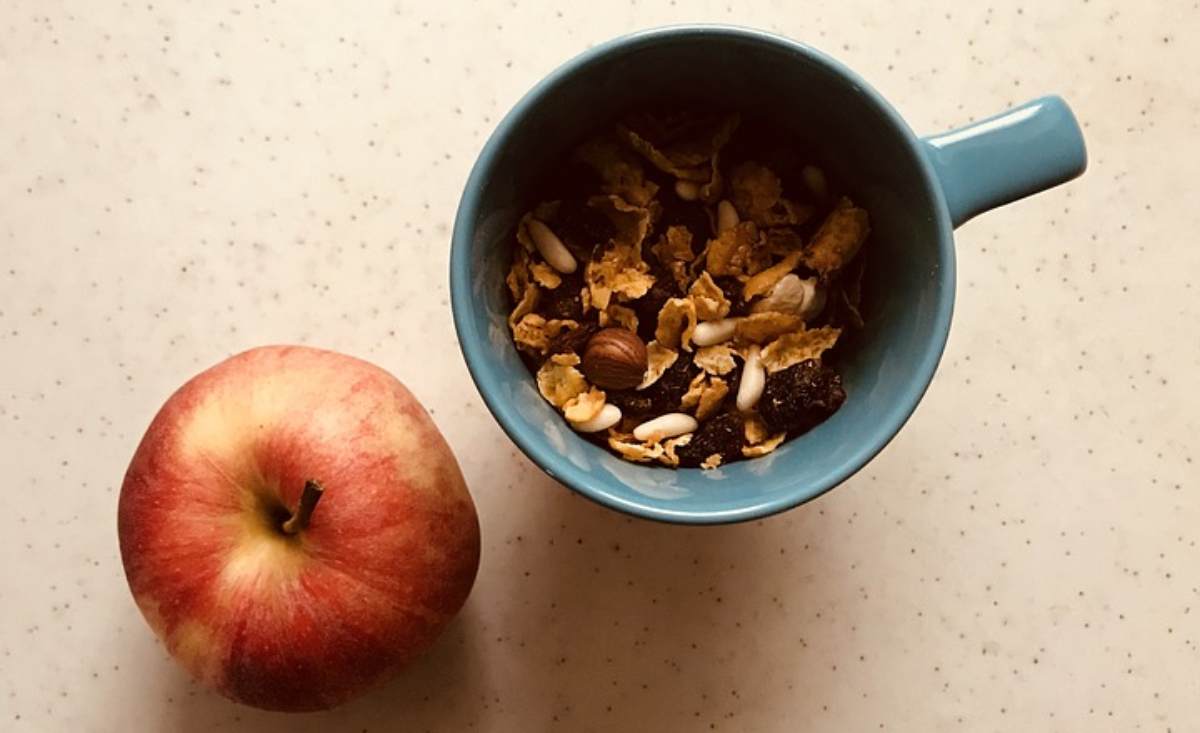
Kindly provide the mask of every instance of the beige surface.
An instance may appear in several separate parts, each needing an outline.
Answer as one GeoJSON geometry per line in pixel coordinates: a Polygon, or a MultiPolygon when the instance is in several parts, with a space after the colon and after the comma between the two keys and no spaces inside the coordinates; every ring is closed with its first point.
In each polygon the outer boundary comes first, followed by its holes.
{"type": "Polygon", "coordinates": [[[1187,731],[1200,729],[1198,395],[1200,97],[1197,5],[1190,0],[882,4],[858,0],[810,11],[795,3],[619,3],[381,3],[25,2],[0,7],[0,475],[0,729],[16,731],[566,731],[611,730],[1187,731]],[[1065,94],[1086,126],[1092,168],[1081,182],[974,221],[960,231],[960,301],[947,356],[927,398],[903,434],[861,475],[816,503],[760,524],[693,530],[634,521],[590,505],[543,476],[503,436],[478,399],[455,347],[445,291],[448,230],[467,169],[492,126],[522,92],[568,55],[625,30],[685,19],[729,20],[780,31],[835,52],[889,96],[918,130],[932,132],[1052,90],[1065,94]],[[167,393],[201,367],[253,344],[296,340],[351,352],[393,370],[427,403],[458,453],[482,511],[485,539],[482,575],[463,616],[431,654],[393,684],[339,711],[294,720],[237,707],[192,686],[155,643],[128,596],[116,550],[115,493],[136,440],[167,393]]]}

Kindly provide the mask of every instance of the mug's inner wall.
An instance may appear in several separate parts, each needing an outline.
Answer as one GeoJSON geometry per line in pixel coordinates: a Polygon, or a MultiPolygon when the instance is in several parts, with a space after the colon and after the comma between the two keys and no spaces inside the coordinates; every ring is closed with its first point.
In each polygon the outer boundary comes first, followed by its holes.
{"type": "MultiPolygon", "coordinates": [[[[908,139],[866,93],[823,64],[785,46],[739,36],[696,34],[662,38],[596,59],[560,83],[550,82],[541,101],[524,109],[524,115],[494,159],[480,199],[485,203],[476,222],[473,261],[484,268],[471,279],[488,313],[490,338],[504,369],[522,368],[502,321],[510,309],[502,282],[511,257],[513,226],[522,213],[538,202],[533,198],[549,166],[558,165],[575,145],[620,114],[666,96],[711,99],[722,107],[740,110],[745,117],[764,117],[796,135],[797,145],[844,184],[851,197],[870,211],[873,232],[866,249],[863,314],[868,327],[851,337],[840,365],[850,399],[832,419],[809,434],[786,444],[778,453],[822,451],[821,464],[834,465],[854,454],[880,425],[880,416],[902,399],[917,399],[903,392],[924,388],[923,379],[914,388],[913,369],[929,351],[937,311],[939,240],[934,194],[908,139]]],[[[518,410],[536,426],[552,413],[526,405],[518,410]]],[[[760,477],[752,491],[774,490],[786,485],[786,480],[765,482],[760,477]]],[[[797,473],[798,481],[821,468],[815,464],[797,473]]],[[[586,449],[599,450],[572,435],[586,449]]]]}

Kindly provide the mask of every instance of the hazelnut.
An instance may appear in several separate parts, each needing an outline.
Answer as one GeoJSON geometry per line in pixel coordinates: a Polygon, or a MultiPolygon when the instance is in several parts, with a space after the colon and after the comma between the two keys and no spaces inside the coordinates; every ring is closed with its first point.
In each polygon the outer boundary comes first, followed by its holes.
{"type": "Polygon", "coordinates": [[[648,356],[645,344],[634,332],[619,328],[605,328],[593,335],[587,343],[582,358],[582,369],[589,381],[600,387],[614,389],[625,389],[634,387],[641,383],[647,366],[648,356]]]}

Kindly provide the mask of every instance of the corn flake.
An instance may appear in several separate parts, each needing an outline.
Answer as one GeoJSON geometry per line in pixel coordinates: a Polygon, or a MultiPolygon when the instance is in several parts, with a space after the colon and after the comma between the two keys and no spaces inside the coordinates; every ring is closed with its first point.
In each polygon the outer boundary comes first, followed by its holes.
{"type": "Polygon", "coordinates": [[[579,423],[590,420],[598,415],[606,403],[606,394],[593,386],[588,392],[582,393],[567,401],[563,406],[564,415],[567,420],[573,423],[579,423]]]}
{"type": "Polygon", "coordinates": [[[719,377],[710,377],[707,385],[700,396],[695,415],[696,419],[702,421],[712,415],[721,404],[730,391],[729,384],[719,377]]]}
{"type": "Polygon", "coordinates": [[[706,374],[700,373],[695,376],[689,384],[689,388],[681,398],[680,403],[681,409],[687,410],[699,404],[700,398],[706,387],[706,374]]]}
{"type": "Polygon", "coordinates": [[[614,240],[617,244],[632,248],[640,260],[642,243],[650,229],[659,206],[656,201],[647,206],[639,206],[628,203],[618,195],[594,196],[588,199],[588,206],[601,211],[610,219],[616,231],[614,240]]]}
{"type": "Polygon", "coordinates": [[[654,283],[654,277],[648,273],[649,267],[631,247],[618,244],[607,249],[600,259],[589,262],[585,270],[585,278],[589,291],[589,304],[599,310],[606,310],[614,294],[623,299],[630,300],[638,298],[645,294],[654,283]]]}
{"type": "Polygon", "coordinates": [[[737,368],[734,358],[734,350],[727,344],[718,344],[697,349],[693,358],[693,362],[708,374],[715,375],[725,375],[737,368]]]}
{"type": "Polygon", "coordinates": [[[692,432],[660,442],[663,449],[662,455],[658,459],[662,464],[672,467],[678,467],[679,463],[679,458],[676,452],[678,448],[688,445],[691,441],[693,437],[692,432]]]}
{"type": "Polygon", "coordinates": [[[682,180],[704,182],[711,180],[711,162],[717,153],[728,141],[741,120],[735,115],[721,118],[716,116],[700,119],[661,115],[641,115],[629,122],[638,128],[638,132],[624,124],[618,126],[618,132],[630,146],[660,170],[682,180]]]}
{"type": "Polygon", "coordinates": [[[696,258],[692,248],[692,235],[687,226],[673,225],[668,227],[664,235],[651,247],[651,251],[665,267],[675,262],[691,262],[696,258]]]}
{"type": "Polygon", "coordinates": [[[524,315],[521,320],[512,327],[513,338],[519,348],[530,353],[545,354],[552,340],[558,337],[561,333],[580,327],[577,321],[563,319],[555,319],[547,320],[534,312],[524,315]]]}
{"type": "Polygon", "coordinates": [[[870,232],[869,219],[867,211],[854,205],[850,199],[843,197],[825,220],[804,252],[805,264],[823,276],[839,270],[852,260],[857,253],[870,232]]]}
{"type": "Polygon", "coordinates": [[[754,313],[738,320],[735,332],[735,337],[740,340],[757,344],[767,343],[786,333],[802,328],[804,321],[798,315],[773,312],[754,313]]]}
{"type": "Polygon", "coordinates": [[[735,227],[726,230],[708,242],[705,264],[707,271],[714,276],[733,275],[743,274],[747,269],[759,240],[759,233],[756,225],[751,221],[742,221],[735,227]]]}
{"type": "Polygon", "coordinates": [[[664,446],[660,443],[646,444],[633,440],[632,436],[618,435],[609,435],[608,445],[625,459],[640,463],[655,460],[665,452],[664,446]]]}
{"type": "Polygon", "coordinates": [[[769,168],[752,161],[747,161],[733,171],[730,182],[732,202],[741,216],[765,227],[785,225],[795,225],[803,223],[814,214],[812,206],[800,205],[782,197],[782,182],[769,168]]]}
{"type": "Polygon", "coordinates": [[[769,431],[763,419],[756,413],[752,413],[745,418],[743,425],[745,442],[751,445],[755,445],[764,441],[769,436],[769,431]]]}
{"type": "Polygon", "coordinates": [[[667,348],[682,348],[686,351],[691,351],[691,338],[697,324],[696,304],[690,299],[684,298],[671,298],[665,302],[659,313],[654,339],[667,348]]]}
{"type": "Polygon", "coordinates": [[[742,448],[743,457],[751,458],[762,456],[773,452],[786,438],[786,433],[781,432],[756,445],[744,446],[742,448]]]}
{"type": "Polygon", "coordinates": [[[556,407],[561,408],[568,402],[588,390],[588,385],[584,376],[575,366],[580,362],[576,354],[556,354],[546,361],[538,371],[537,380],[539,391],[545,399],[556,407]]]}
{"type": "Polygon", "coordinates": [[[631,308],[613,303],[610,303],[608,307],[599,314],[599,326],[604,327],[616,326],[637,333],[639,320],[635,311],[631,308]]]}
{"type": "Polygon", "coordinates": [[[705,321],[721,319],[728,315],[732,305],[721,289],[713,280],[709,272],[703,272],[697,280],[693,283],[688,291],[689,298],[694,302],[698,320],[705,321]]]}
{"type": "Polygon", "coordinates": [[[785,256],[793,252],[804,248],[804,240],[794,229],[786,227],[774,227],[766,230],[764,235],[766,252],[774,256],[785,256]]]}
{"type": "Polygon", "coordinates": [[[540,286],[550,290],[555,289],[560,286],[562,282],[562,278],[560,274],[544,262],[536,261],[529,264],[529,271],[534,281],[540,286]]]}
{"type": "Polygon", "coordinates": [[[819,328],[792,332],[782,335],[764,347],[761,352],[761,363],[770,374],[810,359],[819,359],[824,351],[832,347],[840,336],[841,330],[837,328],[823,327],[819,328]]]}
{"type": "Polygon", "coordinates": [[[657,340],[653,340],[646,346],[648,358],[646,371],[642,382],[636,389],[640,390],[648,388],[660,379],[667,369],[671,367],[679,357],[677,352],[660,344],[657,340]]]}
{"type": "Polygon", "coordinates": [[[605,193],[616,195],[636,205],[644,206],[652,201],[659,188],[657,184],[645,178],[644,171],[640,161],[635,154],[629,152],[616,141],[611,139],[598,139],[586,143],[576,151],[576,157],[594,170],[603,182],[602,189],[605,193]]]}
{"type": "Polygon", "coordinates": [[[700,467],[705,470],[712,470],[718,468],[721,464],[723,459],[721,453],[714,453],[706,458],[701,462],[700,467]]]}
{"type": "Polygon", "coordinates": [[[793,271],[803,258],[804,254],[800,251],[793,251],[786,255],[780,262],[765,269],[751,276],[743,285],[743,299],[747,301],[755,297],[769,292],[777,283],[793,271]]]}

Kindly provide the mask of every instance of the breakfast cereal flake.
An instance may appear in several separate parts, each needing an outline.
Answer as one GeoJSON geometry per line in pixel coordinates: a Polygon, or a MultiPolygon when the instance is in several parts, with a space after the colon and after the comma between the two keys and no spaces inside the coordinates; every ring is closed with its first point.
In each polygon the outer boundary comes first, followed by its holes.
{"type": "Polygon", "coordinates": [[[635,205],[644,206],[654,199],[659,187],[654,182],[646,180],[640,160],[634,153],[621,146],[618,141],[607,138],[590,141],[579,148],[576,152],[578,159],[593,169],[603,181],[602,190],[606,193],[617,195],[635,205]]]}
{"type": "Polygon", "coordinates": [[[664,446],[660,443],[647,444],[636,441],[630,435],[609,435],[608,442],[609,446],[627,460],[642,463],[655,460],[665,452],[664,446]]]}
{"type": "Polygon", "coordinates": [[[777,283],[793,271],[803,258],[803,251],[793,251],[788,254],[779,262],[755,274],[746,281],[743,286],[743,299],[747,301],[755,297],[768,293],[777,283]]]}
{"type": "Polygon", "coordinates": [[[599,260],[593,260],[586,265],[584,278],[590,292],[590,305],[600,310],[606,310],[614,294],[625,299],[636,299],[645,294],[654,283],[654,277],[648,273],[649,267],[632,247],[621,244],[617,244],[607,249],[599,260]]]}
{"type": "Polygon", "coordinates": [[[606,396],[604,392],[593,386],[588,392],[582,393],[567,401],[563,406],[564,415],[569,422],[580,423],[590,420],[598,415],[606,403],[606,396]]]}
{"type": "Polygon", "coordinates": [[[782,182],[770,169],[756,162],[746,161],[733,171],[730,181],[731,194],[734,206],[742,217],[764,227],[802,224],[814,214],[812,207],[799,205],[782,197],[782,182]]]}
{"type": "Polygon", "coordinates": [[[536,313],[529,313],[522,317],[520,321],[513,326],[512,330],[514,341],[524,351],[537,354],[545,354],[552,340],[564,332],[580,327],[579,323],[573,320],[565,319],[554,319],[548,320],[536,313]]]}
{"type": "Polygon", "coordinates": [[[786,438],[786,432],[781,432],[760,443],[753,445],[743,446],[742,452],[745,457],[750,458],[762,456],[773,452],[786,438]]]}
{"type": "Polygon", "coordinates": [[[529,271],[534,281],[539,285],[549,290],[557,289],[562,284],[562,278],[560,274],[544,262],[534,261],[529,264],[529,271]]]}
{"type": "Polygon", "coordinates": [[[763,366],[769,373],[777,372],[809,359],[819,359],[824,351],[834,346],[841,333],[841,329],[829,327],[822,327],[813,329],[795,331],[781,335],[762,349],[760,358],[763,366]]]}
{"type": "Polygon", "coordinates": [[[722,454],[718,453],[715,453],[708,456],[700,465],[701,468],[705,470],[713,470],[720,466],[722,462],[722,454]]]}
{"type": "Polygon", "coordinates": [[[751,221],[742,221],[735,227],[726,230],[708,243],[705,265],[708,272],[715,276],[732,275],[740,275],[747,271],[752,258],[752,253],[759,240],[758,227],[751,221]]]}
{"type": "Polygon", "coordinates": [[[729,385],[722,379],[718,377],[710,377],[706,386],[700,396],[695,415],[697,421],[703,421],[713,414],[721,404],[729,392],[729,385]]]}
{"type": "Polygon", "coordinates": [[[731,304],[721,289],[713,280],[709,272],[703,272],[692,284],[688,291],[689,298],[695,303],[697,317],[699,321],[706,321],[722,319],[730,312],[731,304]]]}
{"type": "Polygon", "coordinates": [[[556,407],[563,408],[569,401],[588,390],[588,385],[584,376],[575,366],[580,361],[576,354],[556,354],[544,363],[537,373],[537,382],[539,391],[546,400],[556,407]]]}
{"type": "Polygon", "coordinates": [[[842,268],[855,256],[870,232],[868,212],[856,206],[847,198],[843,196],[825,220],[806,249],[804,258],[805,264],[824,277],[842,268]]]}
{"type": "Polygon", "coordinates": [[[682,348],[686,351],[691,351],[690,340],[697,324],[696,304],[690,299],[684,298],[671,298],[665,302],[659,313],[654,339],[667,348],[682,348]]]}
{"type": "Polygon", "coordinates": [[[696,257],[692,249],[692,235],[686,226],[674,225],[668,227],[663,236],[651,247],[651,251],[664,266],[669,266],[675,262],[691,263],[696,257]]]}
{"type": "Polygon", "coordinates": [[[694,363],[708,374],[717,375],[725,375],[737,368],[734,358],[734,350],[727,344],[718,344],[697,349],[693,358],[694,363]]]}
{"type": "Polygon", "coordinates": [[[680,463],[676,450],[689,444],[693,437],[692,432],[660,442],[663,450],[662,453],[657,459],[666,466],[677,467],[680,463]]]}
{"type": "Polygon", "coordinates": [[[802,328],[804,323],[803,319],[798,315],[773,312],[764,312],[751,314],[738,320],[734,336],[739,340],[756,344],[763,344],[773,340],[783,334],[802,328]]]}
{"type": "Polygon", "coordinates": [[[678,353],[674,350],[666,347],[655,340],[646,345],[648,358],[646,371],[642,381],[636,389],[641,390],[648,388],[660,379],[665,371],[671,367],[678,358],[678,353]]]}
{"type": "Polygon", "coordinates": [[[652,224],[659,206],[656,201],[645,207],[634,205],[615,195],[593,196],[588,199],[588,206],[604,213],[611,221],[616,231],[614,240],[617,245],[632,249],[640,261],[643,242],[652,224]]]}
{"type": "Polygon", "coordinates": [[[764,441],[769,436],[769,431],[763,419],[755,412],[745,416],[743,426],[745,442],[751,445],[755,445],[764,441]]]}
{"type": "Polygon", "coordinates": [[[639,320],[635,311],[631,308],[613,303],[610,303],[608,307],[599,314],[599,324],[602,328],[612,326],[623,328],[636,333],[638,328],[639,320]]]}
{"type": "MultiPolygon", "coordinates": [[[[728,141],[740,122],[740,118],[735,114],[721,118],[709,118],[698,124],[688,122],[689,129],[678,135],[668,133],[665,137],[674,138],[658,147],[650,134],[644,136],[624,124],[618,126],[618,132],[630,146],[660,170],[681,180],[707,182],[711,177],[711,161],[717,153],[728,141]]],[[[678,127],[675,120],[670,120],[663,116],[652,117],[647,115],[638,120],[645,126],[661,132],[670,127],[678,127]]]]}

